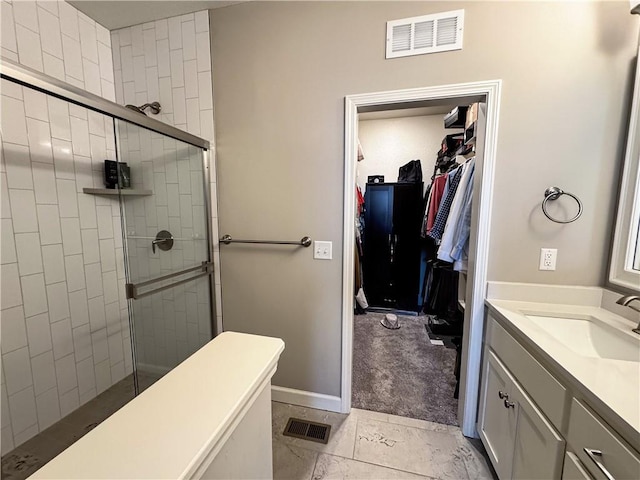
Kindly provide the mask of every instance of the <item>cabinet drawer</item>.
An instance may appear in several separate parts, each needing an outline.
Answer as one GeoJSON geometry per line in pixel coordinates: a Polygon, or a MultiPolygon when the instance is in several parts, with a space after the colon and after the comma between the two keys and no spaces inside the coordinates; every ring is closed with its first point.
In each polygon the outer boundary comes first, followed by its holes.
{"type": "Polygon", "coordinates": [[[582,404],[578,400],[574,399],[571,406],[568,435],[568,441],[572,450],[595,479],[606,479],[605,470],[609,472],[610,476],[618,480],[625,479],[640,479],[640,458],[615,435],[603,421],[599,419],[582,404]],[[600,451],[601,455],[588,455],[585,449],[600,451]]]}
{"type": "Polygon", "coordinates": [[[571,452],[567,452],[565,455],[564,465],[562,475],[562,480],[592,480],[593,478],[586,470],[579,460],[576,455],[571,452]]]}
{"type": "Polygon", "coordinates": [[[494,319],[490,317],[491,321],[489,340],[490,345],[500,359],[504,363],[545,415],[558,430],[562,431],[562,421],[565,413],[567,402],[567,389],[561,384],[536,360],[494,319]]]}

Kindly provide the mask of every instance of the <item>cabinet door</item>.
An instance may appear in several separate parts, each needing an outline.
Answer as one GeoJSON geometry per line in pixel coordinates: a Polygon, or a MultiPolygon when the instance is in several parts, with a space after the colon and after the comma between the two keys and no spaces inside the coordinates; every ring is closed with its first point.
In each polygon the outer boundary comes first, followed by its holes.
{"type": "Polygon", "coordinates": [[[517,383],[513,383],[510,400],[514,405],[508,409],[510,413],[516,420],[515,438],[513,444],[512,479],[541,479],[549,480],[561,478],[562,463],[565,447],[565,442],[550,423],[517,383]]]}
{"type": "Polygon", "coordinates": [[[513,441],[513,427],[510,423],[510,409],[506,407],[504,402],[508,399],[508,391],[511,387],[512,382],[509,375],[504,367],[491,350],[486,349],[487,357],[484,370],[480,411],[479,433],[487,452],[500,479],[507,480],[511,473],[511,452],[513,441]]]}
{"type": "Polygon", "coordinates": [[[573,453],[567,452],[565,455],[563,470],[562,475],[562,480],[593,480],[580,461],[573,453]]]}

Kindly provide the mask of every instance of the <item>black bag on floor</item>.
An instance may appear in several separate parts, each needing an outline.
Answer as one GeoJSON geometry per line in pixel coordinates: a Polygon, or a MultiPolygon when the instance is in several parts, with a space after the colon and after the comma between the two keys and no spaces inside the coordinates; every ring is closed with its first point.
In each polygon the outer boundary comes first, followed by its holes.
{"type": "Polygon", "coordinates": [[[398,181],[400,183],[422,183],[422,173],[421,164],[420,160],[413,160],[399,168],[398,181]]]}

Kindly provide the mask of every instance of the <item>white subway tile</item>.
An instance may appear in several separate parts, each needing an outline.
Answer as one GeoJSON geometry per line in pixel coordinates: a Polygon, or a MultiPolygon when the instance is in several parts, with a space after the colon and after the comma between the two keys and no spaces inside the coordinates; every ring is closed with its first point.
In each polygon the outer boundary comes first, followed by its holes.
{"type": "Polygon", "coordinates": [[[119,38],[120,45],[123,46],[130,46],[131,44],[131,27],[127,27],[125,28],[119,29],[114,31],[114,34],[117,34],[119,38]]]}
{"type": "Polygon", "coordinates": [[[65,75],[65,82],[80,89],[85,90],[85,88],[84,81],[82,80],[75,79],[75,78],[69,75],[65,75]]]}
{"type": "Polygon", "coordinates": [[[24,96],[24,104],[26,116],[47,122],[49,120],[47,104],[47,96],[44,94],[30,88],[24,88],[23,94],[24,96]]]}
{"type": "MultiPolygon", "coordinates": [[[[61,417],[65,417],[74,411],[80,406],[79,401],[78,389],[74,388],[68,392],[59,395],[61,417]]],[[[75,373],[75,363],[74,365],[74,375],[75,373]]]]}
{"type": "Polygon", "coordinates": [[[56,179],[60,216],[62,218],[77,218],[79,214],[76,188],[76,184],[74,180],[56,179]]]}
{"type": "Polygon", "coordinates": [[[93,170],[102,170],[106,156],[106,149],[105,138],[100,136],[94,135],[90,135],[90,148],[91,152],[92,166],[93,170]]]}
{"type": "Polygon", "coordinates": [[[0,324],[1,329],[0,333],[2,338],[1,347],[2,345],[2,354],[27,346],[27,337],[25,323],[24,311],[22,306],[12,307],[1,311],[2,321],[0,324]]]}
{"type": "Polygon", "coordinates": [[[18,144],[28,146],[28,139],[25,114],[24,110],[23,101],[3,95],[2,96],[2,106],[1,113],[3,142],[18,144]]]}
{"type": "Polygon", "coordinates": [[[101,330],[95,331],[92,330],[91,337],[93,353],[94,364],[107,360],[108,362],[108,350],[107,335],[106,328],[103,327],[101,330]]]}
{"type": "Polygon", "coordinates": [[[214,137],[213,112],[214,110],[200,110],[200,137],[206,139],[213,143],[214,137]]]}
{"type": "Polygon", "coordinates": [[[196,60],[190,60],[184,62],[185,95],[187,99],[192,98],[197,98],[199,93],[199,89],[198,84],[199,82],[197,70],[196,60]]]}
{"type": "Polygon", "coordinates": [[[159,101],[160,94],[159,93],[159,88],[157,67],[152,67],[146,68],[146,86],[147,98],[151,101],[159,101]]]}
{"type": "MultiPolygon", "coordinates": [[[[9,393],[9,406],[11,413],[11,418],[12,428],[16,434],[15,437],[15,442],[18,446],[22,442],[24,437],[20,438],[20,433],[24,432],[31,427],[36,424],[37,414],[34,392],[33,388],[27,388],[14,394],[9,393]]],[[[38,431],[36,426],[35,434],[38,431]]],[[[23,440],[30,438],[26,434],[27,438],[23,440]]]]}
{"type": "Polygon", "coordinates": [[[39,30],[37,12],[36,4],[35,1],[19,1],[14,3],[13,4],[13,13],[16,24],[23,26],[34,32],[38,32],[39,30]]]}
{"type": "Polygon", "coordinates": [[[54,283],[62,282],[66,280],[65,263],[62,245],[58,244],[54,245],[42,246],[42,253],[44,266],[45,282],[48,285],[54,283]]]}
{"type": "Polygon", "coordinates": [[[194,13],[195,19],[195,32],[204,32],[208,33],[209,29],[209,19],[208,10],[204,10],[194,13]]]}
{"type": "Polygon", "coordinates": [[[97,64],[98,62],[97,40],[95,23],[93,24],[86,21],[81,15],[78,24],[79,28],[82,57],[83,57],[97,64]]]}
{"type": "Polygon", "coordinates": [[[157,59],[158,73],[159,77],[168,77],[171,75],[171,71],[169,43],[170,42],[166,39],[156,41],[157,53],[157,59]]]}
{"type": "Polygon", "coordinates": [[[2,307],[7,308],[23,304],[22,303],[22,297],[20,287],[17,263],[3,265],[0,271],[1,276],[0,289],[0,295],[2,299],[2,307]]]}
{"type": "Polygon", "coordinates": [[[113,238],[113,226],[111,216],[111,208],[108,206],[100,206],[96,207],[97,213],[98,231],[98,235],[100,239],[113,238]]]}
{"type": "Polygon", "coordinates": [[[43,313],[38,315],[33,316],[26,319],[26,324],[30,355],[33,356],[38,355],[52,349],[52,343],[48,313],[43,313]]]}
{"type": "Polygon", "coordinates": [[[117,333],[122,332],[121,316],[119,303],[117,300],[117,290],[116,293],[116,301],[105,305],[106,324],[107,330],[107,336],[112,335],[117,333]]]}
{"type": "MultiPolygon", "coordinates": [[[[71,140],[71,132],[68,103],[64,101],[51,96],[47,96],[48,110],[48,116],[50,123],[51,136],[57,139],[69,141],[71,140]]],[[[70,154],[71,145],[68,144],[70,154]]],[[[56,152],[54,147],[54,158],[56,152]]]]}
{"type": "Polygon", "coordinates": [[[60,321],[50,324],[52,338],[54,357],[56,360],[73,353],[73,344],[70,320],[71,319],[67,318],[60,321]]]}
{"type": "MultiPolygon", "coordinates": [[[[69,298],[71,322],[73,328],[88,324],[89,322],[89,314],[87,296],[86,290],[83,289],[69,293],[69,298]]],[[[84,282],[84,270],[82,274],[83,284],[84,282]]]]}
{"type": "Polygon", "coordinates": [[[132,50],[132,46],[122,46],[120,52],[121,62],[122,78],[123,82],[132,82],[134,79],[134,68],[132,50]]]}
{"type": "Polygon", "coordinates": [[[193,21],[182,22],[182,48],[184,60],[196,60],[196,45],[195,30],[195,26],[193,21]]]}
{"type": "Polygon", "coordinates": [[[85,120],[72,116],[70,117],[73,154],[89,157],[91,154],[90,142],[87,119],[85,120]]]}
{"type": "MultiPolygon", "coordinates": [[[[23,88],[21,85],[7,79],[2,78],[0,81],[0,91],[2,95],[19,100],[23,100],[23,94],[22,92],[23,88]]],[[[6,2],[2,2],[3,6],[6,2]]]]}
{"type": "Polygon", "coordinates": [[[182,33],[181,22],[179,17],[172,17],[168,19],[168,34],[170,45],[170,49],[173,50],[182,48],[182,33]]]}
{"type": "Polygon", "coordinates": [[[121,380],[130,373],[128,373],[125,368],[124,356],[123,360],[111,366],[111,373],[112,383],[115,383],[121,380]]]}
{"type": "Polygon", "coordinates": [[[83,76],[82,55],[81,46],[78,40],[65,35],[63,35],[62,39],[65,73],[69,76],[81,81],[85,78],[83,76]]]}
{"type": "Polygon", "coordinates": [[[97,112],[92,111],[88,111],[88,124],[89,134],[96,135],[101,137],[105,137],[105,124],[104,120],[105,116],[97,112]]]}
{"type": "Polygon", "coordinates": [[[8,395],[10,396],[32,385],[32,378],[28,347],[24,347],[2,355],[2,360],[5,379],[5,383],[8,395]]]}
{"type": "Polygon", "coordinates": [[[52,138],[52,146],[55,172],[56,178],[70,180],[72,181],[76,179],[72,149],[72,145],[69,141],[52,138]]]}
{"type": "MultiPolygon", "coordinates": [[[[104,79],[101,79],[101,85],[102,93],[102,97],[113,102],[116,102],[115,90],[115,86],[113,82],[108,81],[104,79]]],[[[112,156],[115,157],[115,154],[112,156]]]]}
{"type": "Polygon", "coordinates": [[[95,369],[96,375],[96,386],[98,394],[101,393],[111,386],[112,383],[111,378],[111,371],[109,363],[110,361],[106,360],[102,362],[95,365],[95,369]]]}
{"type": "MultiPolygon", "coordinates": [[[[76,190],[79,193],[83,192],[83,187],[90,187],[94,186],[94,177],[93,166],[91,158],[77,155],[73,155],[74,162],[76,190]]],[[[95,186],[102,186],[102,182],[101,182],[95,186]]]]}
{"type": "Polygon", "coordinates": [[[61,30],[64,35],[68,36],[77,41],[80,41],[77,10],[72,6],[66,2],[59,2],[59,15],[61,30]]]}
{"type": "Polygon", "coordinates": [[[38,18],[40,26],[39,30],[42,50],[58,58],[62,59],[63,55],[61,39],[61,30],[58,17],[50,12],[42,8],[38,8],[38,18]]]}
{"type": "Polygon", "coordinates": [[[196,55],[198,68],[198,72],[211,71],[210,41],[209,33],[196,33],[196,55]]]}
{"type": "Polygon", "coordinates": [[[36,162],[53,163],[53,157],[51,147],[51,138],[50,134],[49,123],[31,118],[26,119],[27,125],[28,139],[31,158],[32,162],[36,162]]]}
{"type": "Polygon", "coordinates": [[[13,6],[5,1],[1,2],[0,20],[1,22],[0,43],[2,47],[17,53],[17,48],[15,26],[13,15],[13,6]]]}
{"type": "Polygon", "coordinates": [[[120,59],[121,40],[118,31],[114,31],[110,33],[111,42],[110,47],[112,53],[113,61],[113,67],[114,71],[121,70],[121,57],[120,59]]]}
{"type": "Polygon", "coordinates": [[[54,164],[33,162],[32,165],[36,204],[48,204],[53,205],[57,204],[56,183],[54,164]]]}
{"type": "Polygon", "coordinates": [[[99,247],[98,236],[98,229],[83,229],[81,234],[82,238],[83,251],[84,261],[85,265],[90,264],[96,263],[100,261],[99,247]]]}
{"type": "Polygon", "coordinates": [[[65,74],[64,61],[61,59],[47,53],[43,52],[44,73],[60,80],[65,81],[65,74]]]}
{"type": "Polygon", "coordinates": [[[108,339],[109,355],[110,365],[116,365],[116,364],[124,361],[123,339],[121,333],[117,333],[109,336],[108,339]]]}
{"type": "Polygon", "coordinates": [[[103,294],[102,278],[100,264],[98,263],[93,264],[85,265],[85,276],[87,288],[87,297],[90,299],[97,297],[103,294]]]}
{"type": "Polygon", "coordinates": [[[8,397],[4,383],[4,378],[3,376],[2,383],[0,386],[0,406],[1,412],[0,416],[2,425],[0,425],[4,428],[11,425],[10,412],[9,410],[8,397]]]}
{"type": "Polygon", "coordinates": [[[198,74],[198,88],[199,92],[198,96],[200,102],[198,107],[202,110],[213,110],[213,94],[211,80],[211,72],[202,72],[198,74]]]}
{"type": "Polygon", "coordinates": [[[55,362],[55,366],[58,390],[61,393],[65,393],[77,387],[77,377],[75,360],[73,354],[71,354],[61,358],[55,362]]]}
{"type": "Polygon", "coordinates": [[[199,99],[197,98],[186,99],[187,130],[190,133],[199,136],[200,134],[200,122],[199,99]]]}
{"type": "Polygon", "coordinates": [[[183,87],[178,88],[173,88],[173,112],[175,125],[186,124],[186,105],[185,92],[183,87]]]}
{"type": "Polygon", "coordinates": [[[90,326],[86,323],[85,325],[77,327],[73,329],[74,349],[76,361],[80,361],[91,357],[93,352],[92,347],[90,331],[90,326]]]}
{"type": "Polygon", "coordinates": [[[88,118],[88,110],[85,108],[81,106],[70,103],[69,104],[69,113],[71,117],[79,118],[80,119],[87,120],[88,118]]]}
{"type": "Polygon", "coordinates": [[[1,237],[0,241],[1,259],[0,263],[3,264],[15,263],[17,260],[13,228],[11,219],[2,219],[1,222],[0,233],[1,237]]]}
{"type": "MultiPolygon", "coordinates": [[[[50,321],[52,325],[59,323],[66,320],[69,324],[70,329],[70,323],[68,319],[70,315],[67,286],[65,281],[46,286],[48,300],[50,321]]],[[[53,338],[54,342],[54,351],[56,351],[56,338],[54,334],[53,338]]],[[[60,355],[56,354],[56,358],[60,358],[60,355]]],[[[52,328],[52,336],[53,334],[53,326],[52,328]]]]}
{"type": "Polygon", "coordinates": [[[134,80],[135,89],[136,93],[141,93],[146,92],[146,69],[144,63],[144,57],[138,56],[133,58],[134,80]]]}
{"type": "Polygon", "coordinates": [[[58,0],[38,0],[37,5],[42,8],[43,8],[57,17],[59,16],[58,4],[58,0]]]}
{"type": "Polygon", "coordinates": [[[37,211],[38,221],[40,232],[40,239],[41,245],[46,245],[62,243],[61,228],[58,207],[57,205],[37,205],[37,211]]]}
{"type": "Polygon", "coordinates": [[[83,66],[83,71],[85,87],[85,90],[90,91],[89,92],[99,96],[101,95],[101,85],[100,68],[97,62],[94,62],[89,59],[83,58],[82,62],[83,66]]]}
{"type": "Polygon", "coordinates": [[[173,113],[173,92],[171,86],[171,80],[168,76],[164,78],[159,78],[159,100],[162,106],[162,111],[166,113],[173,113]]]}
{"type": "Polygon", "coordinates": [[[21,233],[34,232],[38,231],[38,226],[35,200],[33,191],[29,190],[19,190],[9,189],[9,193],[13,223],[14,233],[21,233]]]}
{"type": "Polygon", "coordinates": [[[111,37],[110,32],[108,29],[97,23],[96,22],[95,28],[96,26],[96,33],[97,41],[106,46],[111,48],[111,37]]]}
{"type": "MultiPolygon", "coordinates": [[[[1,432],[0,444],[1,450],[1,455],[3,456],[12,451],[15,447],[14,439],[13,434],[12,428],[10,425],[6,427],[2,427],[1,432]]],[[[8,398],[4,403],[8,406],[8,398]]],[[[2,2],[3,4],[6,2],[2,2]]]]}
{"type": "Polygon", "coordinates": [[[8,187],[14,189],[33,189],[33,184],[29,151],[28,147],[14,144],[10,144],[5,142],[3,146],[4,155],[8,187]]]}
{"type": "MultiPolygon", "coordinates": [[[[170,50],[170,56],[171,78],[173,88],[180,87],[184,87],[184,68],[182,50],[170,50]]],[[[174,104],[175,107],[175,101],[174,104]]]]}
{"type": "Polygon", "coordinates": [[[114,72],[112,55],[111,50],[108,46],[100,43],[98,45],[98,51],[100,71],[100,77],[111,82],[115,81],[114,80],[114,72]]]}
{"type": "Polygon", "coordinates": [[[154,27],[143,31],[143,41],[145,66],[148,67],[157,65],[156,40],[155,31],[154,27]]]}
{"type": "Polygon", "coordinates": [[[36,395],[47,391],[56,386],[56,375],[53,354],[51,350],[31,358],[31,364],[33,379],[34,391],[36,395]]]}
{"type": "Polygon", "coordinates": [[[159,40],[162,39],[168,39],[168,24],[167,19],[162,19],[160,20],[156,20],[155,23],[156,38],[159,40]]]}
{"type": "Polygon", "coordinates": [[[79,220],[78,218],[61,218],[61,224],[63,243],[64,255],[72,255],[82,253],[82,243],[80,231],[79,220]]]}
{"type": "Polygon", "coordinates": [[[45,429],[52,425],[60,419],[60,413],[58,393],[57,388],[53,388],[37,396],[36,395],[36,400],[38,420],[38,424],[40,431],[45,429]]]}
{"type": "Polygon", "coordinates": [[[42,258],[40,252],[40,248],[39,233],[25,233],[23,234],[16,234],[15,237],[19,270],[21,276],[29,275],[43,272],[43,267],[42,258]]]}
{"type": "Polygon", "coordinates": [[[141,25],[135,25],[130,28],[131,34],[131,39],[132,53],[134,57],[139,56],[144,56],[144,50],[143,31],[141,25]]]}
{"type": "Polygon", "coordinates": [[[81,395],[95,388],[95,376],[93,359],[91,357],[77,362],[76,365],[78,380],[78,386],[79,394],[81,395]]]}
{"type": "Polygon", "coordinates": [[[25,316],[29,317],[46,312],[48,310],[46,290],[45,289],[44,275],[42,273],[33,275],[21,277],[20,281],[24,303],[25,316]]]}
{"type": "Polygon", "coordinates": [[[114,272],[115,276],[115,247],[114,242],[112,237],[107,239],[100,239],[100,248],[101,266],[103,272],[114,272]]]}

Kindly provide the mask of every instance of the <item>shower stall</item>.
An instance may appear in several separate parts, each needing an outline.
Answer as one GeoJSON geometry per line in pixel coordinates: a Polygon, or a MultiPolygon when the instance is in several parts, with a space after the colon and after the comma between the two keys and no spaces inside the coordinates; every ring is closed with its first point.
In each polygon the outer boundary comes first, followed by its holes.
{"type": "Polygon", "coordinates": [[[209,142],[132,110],[22,66],[3,60],[0,71],[2,79],[2,272],[3,369],[2,390],[3,440],[7,424],[16,445],[42,431],[123,379],[131,377],[136,394],[197,350],[216,335],[211,214],[209,142]],[[105,160],[115,162],[116,182],[113,188],[105,188],[105,160]]]}

